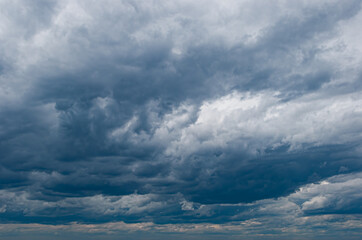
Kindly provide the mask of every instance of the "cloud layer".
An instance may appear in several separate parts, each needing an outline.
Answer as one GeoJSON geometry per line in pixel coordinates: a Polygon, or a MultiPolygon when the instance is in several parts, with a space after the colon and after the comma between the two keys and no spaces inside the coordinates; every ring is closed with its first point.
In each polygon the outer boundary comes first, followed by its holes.
{"type": "Polygon", "coordinates": [[[102,1],[12,1],[0,1],[0,216],[2,224],[50,224],[61,229],[69,223],[79,222],[82,229],[91,224],[111,225],[116,221],[126,228],[145,225],[147,230],[178,228],[221,229],[239,232],[246,231],[242,226],[258,223],[250,229],[252,234],[262,234],[267,228],[276,229],[275,236],[283,236],[282,231],[311,232],[317,226],[328,231],[337,228],[359,234],[361,209],[362,103],[361,80],[362,48],[359,28],[362,18],[361,1],[197,1],[102,1]],[[281,225],[275,224],[274,218],[280,219],[281,225]]]}

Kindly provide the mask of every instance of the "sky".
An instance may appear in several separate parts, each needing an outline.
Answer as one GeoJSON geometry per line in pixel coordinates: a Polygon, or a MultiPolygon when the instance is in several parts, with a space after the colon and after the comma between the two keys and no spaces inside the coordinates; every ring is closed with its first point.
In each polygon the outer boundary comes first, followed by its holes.
{"type": "Polygon", "coordinates": [[[119,240],[206,239],[247,240],[361,239],[362,227],[362,2],[358,0],[267,0],[172,0],[145,1],[125,0],[0,0],[0,238],[4,240],[92,239],[119,240]]]}

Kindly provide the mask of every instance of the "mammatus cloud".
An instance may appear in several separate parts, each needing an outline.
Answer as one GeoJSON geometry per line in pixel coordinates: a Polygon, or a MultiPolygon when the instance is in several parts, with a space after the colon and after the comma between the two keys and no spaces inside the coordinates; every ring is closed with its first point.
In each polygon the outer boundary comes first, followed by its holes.
{"type": "Polygon", "coordinates": [[[303,239],[338,238],[348,231],[350,239],[357,239],[360,233],[361,195],[362,118],[361,80],[362,48],[359,30],[362,18],[360,1],[186,1],[65,1],[12,1],[2,0],[0,4],[0,217],[4,240],[14,233],[21,240],[20,228],[42,233],[45,240],[58,231],[68,234],[69,239],[81,236],[95,237],[89,232],[103,234],[111,239],[121,232],[137,239],[161,239],[182,232],[191,239],[214,238],[220,234],[229,239],[277,238],[299,236],[303,239]]]}

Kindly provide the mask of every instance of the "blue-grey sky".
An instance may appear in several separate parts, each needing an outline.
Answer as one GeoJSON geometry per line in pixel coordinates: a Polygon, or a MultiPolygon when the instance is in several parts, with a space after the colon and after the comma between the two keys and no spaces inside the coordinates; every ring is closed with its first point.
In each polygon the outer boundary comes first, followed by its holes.
{"type": "Polygon", "coordinates": [[[362,225],[362,2],[358,0],[283,1],[227,0],[223,1],[209,0],[142,1],[124,0],[0,0],[0,238],[5,240],[36,239],[191,239],[251,239],[360,239],[362,225]]]}

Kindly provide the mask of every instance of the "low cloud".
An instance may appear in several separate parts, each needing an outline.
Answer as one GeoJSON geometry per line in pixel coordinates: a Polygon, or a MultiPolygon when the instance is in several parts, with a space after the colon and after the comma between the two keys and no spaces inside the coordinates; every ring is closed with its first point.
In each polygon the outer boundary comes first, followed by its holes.
{"type": "MultiPolygon", "coordinates": [[[[191,231],[240,232],[258,234],[301,232],[310,233],[316,228],[328,231],[347,228],[356,233],[360,222],[356,216],[361,213],[360,200],[362,141],[361,56],[360,25],[362,14],[360,1],[233,1],[147,1],[50,1],[5,1],[0,2],[0,216],[2,223],[50,224],[51,228],[69,229],[78,228],[99,231],[99,227],[116,228],[117,222],[125,228],[140,226],[148,230],[178,232],[191,231]],[[264,225],[273,230],[265,230],[264,225]]],[[[27,225],[31,228],[44,225],[27,225]]]]}

